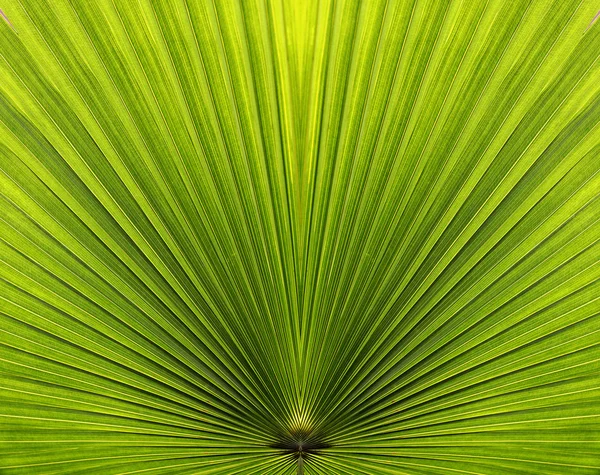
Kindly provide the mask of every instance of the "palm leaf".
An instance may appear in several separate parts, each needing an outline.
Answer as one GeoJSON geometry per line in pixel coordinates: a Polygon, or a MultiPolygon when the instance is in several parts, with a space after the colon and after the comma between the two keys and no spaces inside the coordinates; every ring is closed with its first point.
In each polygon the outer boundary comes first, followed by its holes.
{"type": "Polygon", "coordinates": [[[97,0],[5,0],[0,21],[0,469],[2,474],[465,474],[592,474],[600,472],[600,33],[594,1],[573,1],[299,0],[97,0]]]}

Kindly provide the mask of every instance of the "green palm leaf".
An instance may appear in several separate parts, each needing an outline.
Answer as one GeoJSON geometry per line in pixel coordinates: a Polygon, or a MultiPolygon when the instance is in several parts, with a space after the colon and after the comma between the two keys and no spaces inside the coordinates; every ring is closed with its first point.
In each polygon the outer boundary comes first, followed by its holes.
{"type": "Polygon", "coordinates": [[[0,468],[2,474],[482,474],[600,474],[600,30],[594,1],[282,0],[4,0],[0,22],[0,468]]]}

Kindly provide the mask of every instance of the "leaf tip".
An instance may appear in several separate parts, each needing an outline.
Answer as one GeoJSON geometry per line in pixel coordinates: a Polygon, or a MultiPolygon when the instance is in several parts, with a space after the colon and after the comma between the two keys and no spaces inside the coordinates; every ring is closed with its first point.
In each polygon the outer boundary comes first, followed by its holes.
{"type": "Polygon", "coordinates": [[[596,22],[600,16],[600,10],[599,10],[594,17],[587,27],[585,31],[587,32],[596,22]]]}
{"type": "Polygon", "coordinates": [[[13,30],[14,31],[16,32],[16,30],[11,22],[7,16],[3,11],[4,10],[0,9],[0,15],[13,30]]]}

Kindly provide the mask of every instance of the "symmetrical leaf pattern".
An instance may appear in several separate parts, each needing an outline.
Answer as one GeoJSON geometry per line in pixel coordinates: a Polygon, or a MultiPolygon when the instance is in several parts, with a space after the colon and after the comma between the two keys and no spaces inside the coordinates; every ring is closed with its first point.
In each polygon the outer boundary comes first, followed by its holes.
{"type": "Polygon", "coordinates": [[[600,4],[586,0],[2,0],[0,26],[0,474],[430,475],[443,474],[599,474],[600,468],[600,25],[595,22],[600,4]]]}

